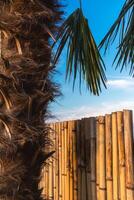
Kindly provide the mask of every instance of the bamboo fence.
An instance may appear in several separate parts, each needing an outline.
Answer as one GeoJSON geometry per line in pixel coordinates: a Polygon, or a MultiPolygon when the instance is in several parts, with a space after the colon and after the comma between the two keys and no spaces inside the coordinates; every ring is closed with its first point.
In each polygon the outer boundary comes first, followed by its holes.
{"type": "Polygon", "coordinates": [[[48,150],[54,150],[55,154],[49,159],[47,164],[42,171],[42,179],[40,185],[43,189],[42,193],[43,197],[49,200],[134,200],[134,145],[133,126],[132,111],[124,110],[124,111],[116,112],[103,116],[87,118],[80,120],[61,122],[50,124],[50,136],[53,146],[48,150]]]}

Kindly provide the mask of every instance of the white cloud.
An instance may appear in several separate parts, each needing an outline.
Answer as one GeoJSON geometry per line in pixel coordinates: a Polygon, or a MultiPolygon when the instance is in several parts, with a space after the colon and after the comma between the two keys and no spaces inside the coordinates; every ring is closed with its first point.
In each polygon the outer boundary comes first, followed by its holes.
{"type": "MultiPolygon", "coordinates": [[[[134,110],[134,101],[129,101],[131,100],[125,101],[126,100],[120,101],[114,101],[114,97],[112,102],[104,102],[100,103],[97,107],[96,105],[90,106],[91,105],[78,107],[67,109],[63,108],[63,109],[54,113],[53,113],[55,117],[56,118],[51,121],[62,121],[74,119],[82,119],[80,118],[95,116],[108,114],[112,112],[119,111],[120,111],[124,109],[134,110]]],[[[107,84],[109,88],[116,89],[121,89],[126,91],[134,89],[134,79],[133,79],[129,77],[117,77],[117,79],[113,79],[113,77],[108,77],[112,79],[110,79],[107,84]]]]}
{"type": "Polygon", "coordinates": [[[108,103],[103,102],[98,106],[82,106],[79,108],[74,108],[69,110],[63,109],[62,111],[54,113],[54,116],[55,114],[56,118],[52,120],[54,121],[62,121],[74,119],[82,119],[80,118],[95,116],[108,114],[112,112],[119,111],[123,111],[121,110],[126,109],[133,110],[134,108],[134,101],[124,101],[114,102],[115,101],[108,103]]]}
{"type": "Polygon", "coordinates": [[[108,86],[113,87],[111,88],[124,89],[134,89],[134,79],[130,78],[128,79],[124,79],[110,80],[107,82],[108,86]]]}

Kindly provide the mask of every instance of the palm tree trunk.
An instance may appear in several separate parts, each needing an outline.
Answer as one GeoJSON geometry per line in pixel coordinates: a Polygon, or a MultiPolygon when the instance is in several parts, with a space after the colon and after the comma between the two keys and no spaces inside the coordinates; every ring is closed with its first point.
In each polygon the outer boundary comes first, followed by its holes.
{"type": "Polygon", "coordinates": [[[52,81],[52,73],[55,68],[50,66],[51,54],[51,49],[50,44],[51,36],[55,34],[57,29],[56,24],[60,19],[61,12],[59,10],[58,0],[4,0],[0,2],[0,51],[1,56],[0,59],[0,200],[42,200],[41,192],[38,188],[42,166],[47,158],[47,146],[49,142],[47,135],[48,129],[45,124],[45,120],[48,116],[48,105],[59,93],[56,85],[52,81]]]}

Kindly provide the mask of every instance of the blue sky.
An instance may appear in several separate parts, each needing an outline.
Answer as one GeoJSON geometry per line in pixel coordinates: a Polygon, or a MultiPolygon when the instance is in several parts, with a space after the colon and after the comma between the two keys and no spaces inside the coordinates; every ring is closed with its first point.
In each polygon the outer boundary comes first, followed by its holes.
{"type": "MultiPolygon", "coordinates": [[[[56,120],[66,120],[99,115],[119,110],[126,109],[134,109],[134,95],[133,91],[134,85],[133,79],[128,75],[128,71],[123,71],[121,74],[119,69],[115,71],[114,66],[112,66],[112,62],[116,52],[116,41],[108,51],[107,55],[103,56],[105,63],[107,68],[106,73],[108,81],[107,86],[107,90],[103,88],[102,92],[99,97],[91,95],[89,91],[83,86],[82,89],[82,94],[80,94],[77,87],[78,83],[76,83],[76,88],[74,92],[72,90],[72,83],[65,83],[65,65],[66,67],[65,58],[65,51],[60,59],[57,69],[60,73],[55,76],[56,81],[61,84],[61,90],[64,96],[58,99],[57,98],[57,103],[52,104],[50,108],[52,112],[56,117],[55,121],[56,120]]],[[[97,44],[99,43],[109,29],[112,24],[117,17],[122,6],[125,0],[83,0],[83,4],[84,12],[89,21],[89,25],[91,29],[97,44]]],[[[70,1],[70,4],[65,8],[66,16],[74,10],[78,5],[76,0],[70,1]]]]}

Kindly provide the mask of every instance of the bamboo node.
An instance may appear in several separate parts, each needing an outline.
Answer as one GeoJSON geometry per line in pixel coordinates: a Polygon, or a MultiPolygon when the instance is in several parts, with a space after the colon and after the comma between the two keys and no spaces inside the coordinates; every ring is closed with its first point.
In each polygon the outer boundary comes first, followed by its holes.
{"type": "Polygon", "coordinates": [[[108,181],[112,181],[114,179],[111,177],[107,177],[106,180],[108,181]]]}
{"type": "Polygon", "coordinates": [[[106,190],[105,186],[103,189],[103,187],[99,187],[100,191],[101,190],[107,191],[106,190]]]}

